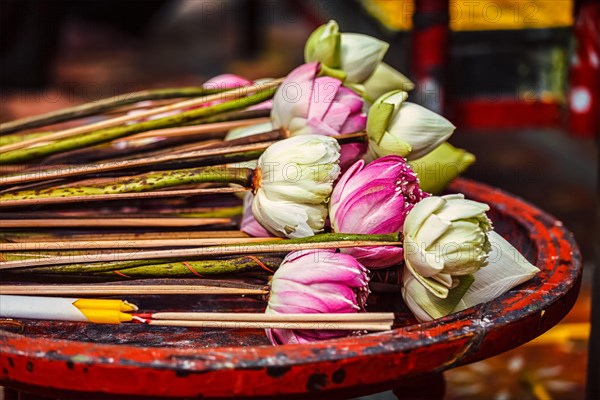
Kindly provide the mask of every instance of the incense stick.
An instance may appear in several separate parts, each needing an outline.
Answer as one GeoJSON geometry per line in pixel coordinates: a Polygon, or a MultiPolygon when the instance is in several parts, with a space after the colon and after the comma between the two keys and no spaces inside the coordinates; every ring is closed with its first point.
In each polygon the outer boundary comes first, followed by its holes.
{"type": "Polygon", "coordinates": [[[350,322],[354,321],[367,322],[394,322],[394,313],[334,313],[312,314],[282,314],[270,313],[266,314],[250,313],[226,313],[204,312],[159,312],[153,313],[148,316],[142,316],[155,320],[175,320],[198,321],[214,321],[263,322],[269,321],[274,322],[350,322]]]}
{"type": "MultiPolygon", "coordinates": [[[[258,242],[264,242],[265,239],[260,237],[236,238],[225,238],[216,237],[204,239],[169,239],[143,240],[98,240],[92,241],[88,240],[82,241],[59,241],[39,242],[17,243],[0,243],[0,252],[11,251],[44,250],[59,249],[63,250],[70,249],[115,249],[138,248],[177,247],[187,247],[210,246],[229,244],[240,244],[258,242]]],[[[175,225],[178,226],[198,226],[192,222],[190,225],[175,225]]]]}
{"type": "Polygon", "coordinates": [[[251,190],[248,188],[210,188],[208,189],[192,189],[170,190],[165,190],[145,192],[117,193],[112,194],[90,195],[75,196],[55,197],[6,200],[0,201],[0,208],[7,207],[52,204],[61,204],[92,201],[114,201],[119,200],[163,198],[168,197],[178,197],[198,195],[224,194],[245,192],[251,190]]]}
{"type": "Polygon", "coordinates": [[[364,331],[386,331],[391,330],[392,324],[385,322],[381,323],[373,322],[368,322],[364,323],[359,321],[353,322],[291,322],[250,322],[228,321],[191,321],[169,320],[147,320],[145,324],[156,326],[168,326],[187,327],[210,328],[245,329],[297,329],[320,330],[341,330],[364,331]]]}
{"type": "Polygon", "coordinates": [[[215,101],[219,101],[230,100],[245,96],[258,91],[278,86],[282,80],[275,80],[258,85],[246,86],[214,94],[155,108],[132,115],[126,115],[98,122],[64,130],[40,137],[27,140],[4,146],[2,153],[29,147],[35,144],[43,142],[53,141],[74,136],[91,131],[123,124],[127,122],[143,119],[159,114],[196,106],[215,101]]]}
{"type": "MultiPolygon", "coordinates": [[[[87,228],[98,227],[187,227],[211,225],[224,224],[230,224],[234,221],[230,218],[189,218],[179,217],[177,218],[109,218],[103,219],[93,218],[49,219],[16,219],[0,220],[0,225],[4,228],[43,228],[66,227],[83,227],[87,228]]],[[[75,248],[84,248],[82,247],[72,247],[75,248]]]]}
{"type": "Polygon", "coordinates": [[[54,295],[77,296],[85,295],[102,296],[125,295],[182,295],[186,294],[195,295],[207,294],[216,295],[263,295],[268,294],[268,290],[195,285],[0,285],[0,294],[23,295],[54,295]]]}
{"type": "Polygon", "coordinates": [[[201,231],[179,232],[155,232],[133,233],[80,234],[53,234],[33,232],[17,233],[12,233],[4,232],[0,233],[0,239],[11,242],[18,243],[26,243],[40,241],[52,242],[56,241],[73,240],[83,241],[112,240],[139,240],[162,239],[225,238],[247,238],[250,236],[242,231],[234,230],[225,230],[223,231],[201,231]]]}

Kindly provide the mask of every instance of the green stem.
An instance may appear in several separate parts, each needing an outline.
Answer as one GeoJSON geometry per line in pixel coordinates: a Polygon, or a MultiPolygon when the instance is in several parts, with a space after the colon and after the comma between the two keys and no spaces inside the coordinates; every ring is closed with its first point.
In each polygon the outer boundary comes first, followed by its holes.
{"type": "Polygon", "coordinates": [[[87,275],[91,273],[111,271],[126,269],[142,266],[144,265],[159,264],[166,262],[168,260],[158,260],[141,260],[121,261],[90,263],[52,266],[32,268],[27,268],[11,271],[11,273],[18,274],[64,274],[87,275]]]}
{"type": "Polygon", "coordinates": [[[110,127],[82,134],[77,136],[60,139],[54,142],[34,147],[15,150],[0,154],[0,164],[6,164],[39,158],[54,154],[94,145],[137,133],[158,129],[182,125],[199,118],[208,117],[221,113],[242,109],[269,99],[273,96],[275,88],[268,88],[257,92],[252,95],[214,105],[183,112],[176,115],[129,125],[110,127]]]}
{"type": "Polygon", "coordinates": [[[224,91],[217,89],[209,89],[201,87],[185,87],[181,88],[171,88],[147,90],[124,94],[51,112],[31,117],[21,119],[5,123],[0,128],[0,133],[4,134],[20,130],[43,126],[80,118],[104,112],[119,107],[143,101],[180,98],[196,97],[218,93],[224,91]]]}
{"type": "Polygon", "coordinates": [[[83,263],[87,262],[91,257],[95,257],[96,262],[104,262],[166,258],[170,259],[183,257],[188,258],[205,258],[229,255],[250,255],[258,253],[265,254],[283,253],[298,250],[310,250],[327,249],[339,247],[370,246],[376,246],[380,243],[387,245],[401,245],[401,234],[376,235],[354,234],[339,233],[341,234],[321,234],[305,238],[281,240],[268,240],[261,242],[257,242],[184,249],[142,251],[124,253],[120,252],[109,253],[105,252],[87,254],[83,256],[66,256],[50,258],[41,258],[34,260],[27,260],[0,263],[0,269],[4,270],[28,267],[83,263]],[[343,246],[342,242],[349,242],[343,246]]]}
{"type": "Polygon", "coordinates": [[[23,200],[27,199],[32,200],[52,198],[61,198],[73,196],[88,196],[150,191],[177,186],[202,183],[232,183],[247,187],[251,185],[252,170],[247,168],[226,168],[221,166],[184,169],[159,172],[153,172],[114,181],[104,185],[74,186],[59,187],[39,190],[30,190],[0,194],[0,202],[23,200]]]}
{"type": "Polygon", "coordinates": [[[21,141],[33,139],[52,133],[53,132],[36,132],[23,134],[21,133],[11,135],[1,136],[0,139],[0,149],[2,145],[3,146],[19,142],[21,141]]]}
{"type": "MultiPolygon", "coordinates": [[[[49,164],[67,164],[72,163],[74,159],[78,163],[85,163],[96,160],[119,159],[122,157],[130,157],[133,153],[137,158],[142,152],[146,156],[150,156],[156,154],[164,154],[166,150],[170,151],[179,150],[178,146],[193,142],[198,142],[198,138],[193,136],[185,138],[177,138],[162,140],[155,143],[147,143],[137,146],[123,148],[115,147],[114,143],[110,142],[74,150],[62,153],[49,157],[45,161],[49,164]]],[[[248,119],[266,117],[270,116],[270,110],[248,110],[236,111],[218,114],[211,117],[198,119],[182,125],[188,126],[248,119]]],[[[202,139],[221,138],[225,135],[225,132],[208,135],[204,135],[202,139]]]]}
{"type": "Polygon", "coordinates": [[[272,271],[276,270],[282,261],[282,257],[266,256],[258,255],[252,258],[245,256],[228,259],[205,260],[182,262],[173,262],[158,264],[145,265],[136,267],[100,272],[95,275],[109,276],[115,275],[115,271],[128,277],[133,278],[172,278],[191,277],[199,275],[206,276],[212,276],[239,273],[252,271],[263,270],[256,260],[272,271]]]}
{"type": "Polygon", "coordinates": [[[233,217],[238,216],[243,214],[243,206],[234,206],[230,207],[224,207],[216,208],[212,210],[208,211],[196,212],[186,212],[178,213],[177,216],[182,217],[207,218],[222,218],[233,217]]]}

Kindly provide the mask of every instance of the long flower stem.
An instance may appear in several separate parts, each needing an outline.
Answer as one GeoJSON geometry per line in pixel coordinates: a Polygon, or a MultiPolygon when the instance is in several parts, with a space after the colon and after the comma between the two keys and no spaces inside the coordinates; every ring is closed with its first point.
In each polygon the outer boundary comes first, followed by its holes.
{"type": "Polygon", "coordinates": [[[126,260],[137,260],[163,258],[197,257],[210,258],[216,256],[277,253],[301,250],[312,250],[372,246],[397,246],[402,245],[398,234],[377,235],[349,234],[340,233],[338,234],[325,234],[304,238],[273,241],[269,240],[260,242],[214,246],[186,249],[160,250],[131,252],[97,253],[91,253],[84,256],[74,256],[32,259],[18,261],[0,262],[0,270],[37,266],[83,263],[91,258],[98,262],[126,260]]]}
{"type": "MultiPolygon", "coordinates": [[[[237,216],[243,214],[243,206],[237,206],[215,207],[200,207],[184,208],[166,207],[155,210],[144,210],[140,208],[131,207],[130,211],[125,213],[103,208],[99,209],[90,207],[85,209],[77,210],[31,211],[29,212],[14,212],[0,213],[0,219],[51,219],[74,218],[110,218],[114,219],[129,218],[174,218],[178,217],[197,218],[224,218],[237,216]]],[[[2,235],[0,235],[0,243],[2,235]]]]}
{"type": "Polygon", "coordinates": [[[256,256],[245,256],[222,259],[188,261],[172,260],[139,260],[119,262],[80,264],[32,268],[11,271],[11,275],[35,274],[54,275],[88,276],[92,275],[99,276],[120,276],[130,278],[163,278],[224,275],[238,273],[262,270],[267,270],[275,271],[279,266],[283,258],[271,255],[258,255],[256,256]]]}
{"type": "Polygon", "coordinates": [[[12,206],[34,201],[40,204],[46,199],[67,198],[72,196],[83,197],[98,195],[107,195],[137,192],[155,191],[160,189],[183,185],[205,183],[234,183],[246,187],[251,187],[252,170],[247,168],[226,168],[222,167],[206,167],[148,173],[132,177],[123,178],[104,185],[62,187],[37,190],[30,190],[0,194],[0,205],[10,204],[12,206]]]}
{"type": "Polygon", "coordinates": [[[51,275],[55,274],[60,275],[87,275],[91,273],[99,273],[109,271],[122,270],[147,265],[162,265],[170,260],[133,260],[131,261],[119,261],[111,262],[89,263],[84,263],[65,265],[51,266],[47,267],[27,268],[11,271],[11,274],[19,275],[26,274],[42,274],[51,275]]]}
{"type": "MultiPolygon", "coordinates": [[[[155,142],[150,140],[145,142],[139,142],[132,145],[123,146],[122,141],[127,141],[131,137],[119,138],[113,141],[61,153],[48,157],[44,160],[46,164],[66,164],[76,159],[78,164],[88,163],[94,160],[102,160],[113,159],[143,153],[150,155],[159,152],[164,153],[175,149],[179,146],[192,141],[197,142],[197,138],[193,136],[190,138],[176,138],[162,139],[155,142]],[[121,142],[120,146],[117,142],[121,142]]],[[[246,110],[221,113],[211,117],[198,119],[182,125],[185,127],[204,125],[209,126],[216,123],[224,123],[236,121],[245,121],[260,118],[265,118],[269,116],[269,110],[246,110]]],[[[210,134],[203,134],[202,139],[221,139],[225,136],[226,132],[221,132],[210,134]]],[[[152,131],[142,132],[143,134],[152,131]]]]}
{"type": "Polygon", "coordinates": [[[167,263],[146,265],[109,271],[100,272],[95,275],[110,276],[114,276],[116,270],[119,275],[129,278],[176,278],[199,276],[210,276],[231,274],[262,270],[267,270],[275,271],[279,266],[283,258],[279,257],[260,255],[255,256],[245,256],[228,259],[202,260],[183,262],[171,262],[167,263]]]}
{"type": "Polygon", "coordinates": [[[0,147],[3,146],[19,142],[24,140],[28,140],[33,139],[47,135],[52,132],[34,132],[30,133],[26,133],[24,134],[20,133],[11,135],[0,136],[0,147]]]}
{"type": "Polygon", "coordinates": [[[0,185],[12,185],[45,180],[102,173],[117,170],[137,168],[151,165],[155,169],[170,169],[163,167],[167,164],[179,163],[189,160],[197,165],[201,162],[216,162],[220,164],[231,162],[231,158],[235,159],[253,157],[265,150],[279,134],[279,132],[271,132],[238,139],[232,143],[223,143],[215,148],[212,144],[207,148],[179,153],[170,153],[134,159],[117,160],[88,165],[76,165],[64,166],[54,169],[45,169],[37,171],[27,171],[18,175],[0,177],[0,185]],[[242,141],[249,143],[242,145],[238,144],[242,141]]]}
{"type": "Polygon", "coordinates": [[[198,238],[246,238],[250,236],[238,230],[231,230],[227,231],[201,231],[179,232],[152,232],[130,233],[121,232],[119,233],[83,233],[69,234],[29,232],[0,232],[0,241],[8,243],[26,243],[40,241],[47,241],[82,240],[94,241],[97,240],[139,240],[162,239],[174,239],[181,238],[185,239],[198,238]]]}
{"type": "Polygon", "coordinates": [[[0,125],[0,133],[4,134],[20,130],[38,127],[63,122],[96,114],[105,112],[112,109],[142,101],[194,97],[218,93],[222,91],[218,89],[211,89],[200,87],[183,87],[181,88],[171,88],[146,90],[130,93],[122,94],[88,103],[66,108],[51,112],[35,116],[4,123],[0,125]]]}
{"type": "Polygon", "coordinates": [[[4,164],[25,161],[101,143],[142,132],[181,125],[199,118],[212,116],[221,113],[242,109],[269,99],[274,95],[274,88],[270,87],[259,91],[252,95],[210,106],[183,112],[173,116],[126,125],[112,127],[101,129],[76,136],[57,140],[53,142],[35,147],[19,149],[0,154],[0,164],[4,164]]]}

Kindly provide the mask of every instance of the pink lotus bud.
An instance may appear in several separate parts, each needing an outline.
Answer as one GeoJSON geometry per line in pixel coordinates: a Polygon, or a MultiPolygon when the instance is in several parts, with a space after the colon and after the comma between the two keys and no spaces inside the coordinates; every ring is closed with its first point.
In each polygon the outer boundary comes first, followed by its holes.
{"type": "MultiPolygon", "coordinates": [[[[405,217],[415,204],[428,195],[419,188],[419,182],[416,175],[410,168],[403,157],[396,156],[387,156],[376,160],[366,166],[362,160],[353,165],[341,178],[333,190],[330,205],[330,218],[333,231],[340,233],[383,234],[402,232],[405,217]]],[[[403,251],[401,247],[388,246],[344,249],[343,252],[353,255],[359,261],[369,268],[382,268],[391,266],[403,261],[403,251]]]]}
{"type": "Polygon", "coordinates": [[[222,90],[235,88],[249,85],[253,83],[253,82],[247,79],[237,75],[231,74],[223,74],[214,77],[205,82],[202,86],[207,89],[218,89],[222,90]]]}
{"type": "Polygon", "coordinates": [[[351,133],[364,130],[366,126],[366,119],[362,111],[363,101],[361,97],[350,89],[341,86],[342,82],[336,78],[326,77],[317,77],[321,66],[318,62],[312,62],[301,66],[292,71],[278,89],[273,99],[273,106],[271,116],[274,128],[285,128],[291,135],[310,134],[333,136],[343,133],[351,133]]]}
{"type": "Polygon", "coordinates": [[[255,218],[252,211],[253,193],[248,192],[244,198],[243,207],[243,214],[240,226],[240,230],[254,237],[274,237],[263,227],[261,226],[255,218]]]}
{"type": "MultiPolygon", "coordinates": [[[[272,278],[270,295],[266,313],[277,313],[281,314],[292,313],[314,314],[319,313],[354,313],[363,311],[369,291],[367,269],[363,266],[350,255],[338,253],[332,250],[311,250],[304,252],[297,251],[289,254],[283,261],[281,265],[272,278]]],[[[348,331],[321,330],[266,329],[267,336],[274,345],[297,343],[305,343],[348,336],[353,333],[348,331]]]]}

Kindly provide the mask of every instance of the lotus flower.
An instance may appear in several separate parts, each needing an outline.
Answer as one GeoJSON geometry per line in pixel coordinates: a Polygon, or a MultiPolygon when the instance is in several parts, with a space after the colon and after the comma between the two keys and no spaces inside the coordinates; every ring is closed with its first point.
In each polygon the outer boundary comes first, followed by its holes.
{"type": "MultiPolygon", "coordinates": [[[[366,115],[362,112],[363,102],[362,98],[351,90],[341,86],[341,80],[329,77],[317,77],[320,67],[319,63],[313,62],[299,67],[292,71],[278,89],[273,99],[273,106],[271,116],[273,129],[281,128],[288,132],[290,136],[313,134],[332,136],[342,134],[358,132],[364,130],[367,122],[366,115]]],[[[367,147],[362,144],[355,143],[342,146],[342,157],[345,164],[352,163],[362,156],[367,147]]]]}
{"type": "Polygon", "coordinates": [[[460,311],[476,305],[490,301],[504,294],[513,288],[529,280],[539,272],[538,268],[533,265],[523,256],[507,241],[495,232],[491,231],[488,235],[491,249],[486,267],[478,270],[473,274],[454,277],[457,282],[446,298],[440,298],[435,295],[406,268],[404,270],[403,285],[401,291],[407,305],[419,321],[423,322],[443,317],[451,313],[460,311]]]}
{"type": "MultiPolygon", "coordinates": [[[[330,218],[333,231],[341,233],[379,234],[397,233],[402,231],[405,217],[417,202],[424,198],[427,194],[421,191],[417,177],[401,156],[388,156],[376,160],[366,166],[362,160],[353,165],[340,179],[333,191],[330,206],[330,218]]],[[[380,268],[392,266],[402,261],[403,257],[403,247],[391,246],[361,247],[341,250],[352,255],[368,268],[380,268]]]]}
{"type": "Polygon", "coordinates": [[[369,111],[368,117],[367,130],[369,137],[369,149],[368,153],[370,160],[393,154],[403,156],[409,160],[413,160],[423,157],[448,139],[454,131],[455,127],[449,121],[437,114],[423,107],[405,101],[409,94],[405,92],[399,90],[387,93],[376,100],[369,111]]]}
{"type": "MultiPolygon", "coordinates": [[[[314,314],[319,313],[354,313],[363,311],[369,291],[367,270],[351,256],[346,254],[336,253],[332,250],[312,250],[305,252],[292,252],[284,260],[272,278],[270,294],[266,313],[275,313],[279,314],[294,313],[314,314]]],[[[320,330],[266,329],[267,336],[274,345],[297,343],[308,343],[320,340],[330,339],[347,336],[353,333],[348,331],[320,330]]]]}
{"type": "Polygon", "coordinates": [[[324,69],[327,74],[345,80],[349,83],[362,83],[370,77],[381,62],[390,44],[367,35],[354,33],[340,33],[336,21],[331,21],[316,29],[310,36],[305,45],[305,62],[319,61],[324,64],[324,69]]]}
{"type": "Polygon", "coordinates": [[[406,269],[434,295],[441,298],[447,297],[450,289],[458,285],[455,277],[473,274],[484,266],[491,248],[487,233],[493,228],[485,212],[490,209],[487,204],[465,199],[461,193],[439,197],[433,195],[416,204],[406,218],[404,226],[404,244],[406,269]]]}
{"type": "Polygon", "coordinates": [[[288,131],[290,135],[311,134],[319,134],[333,136],[342,133],[352,133],[364,129],[366,122],[366,117],[362,112],[363,100],[351,90],[341,86],[341,80],[329,77],[317,77],[321,64],[314,62],[299,67],[291,72],[277,90],[273,99],[273,106],[271,116],[274,128],[282,128],[288,131]]]}
{"type": "Polygon", "coordinates": [[[268,147],[258,160],[258,166],[255,172],[254,189],[254,199],[252,205],[252,211],[257,221],[272,234],[283,237],[296,238],[311,236],[323,230],[327,213],[327,205],[333,188],[333,184],[340,172],[339,162],[340,154],[340,146],[336,140],[326,136],[312,135],[302,135],[279,141],[268,147]]]}

